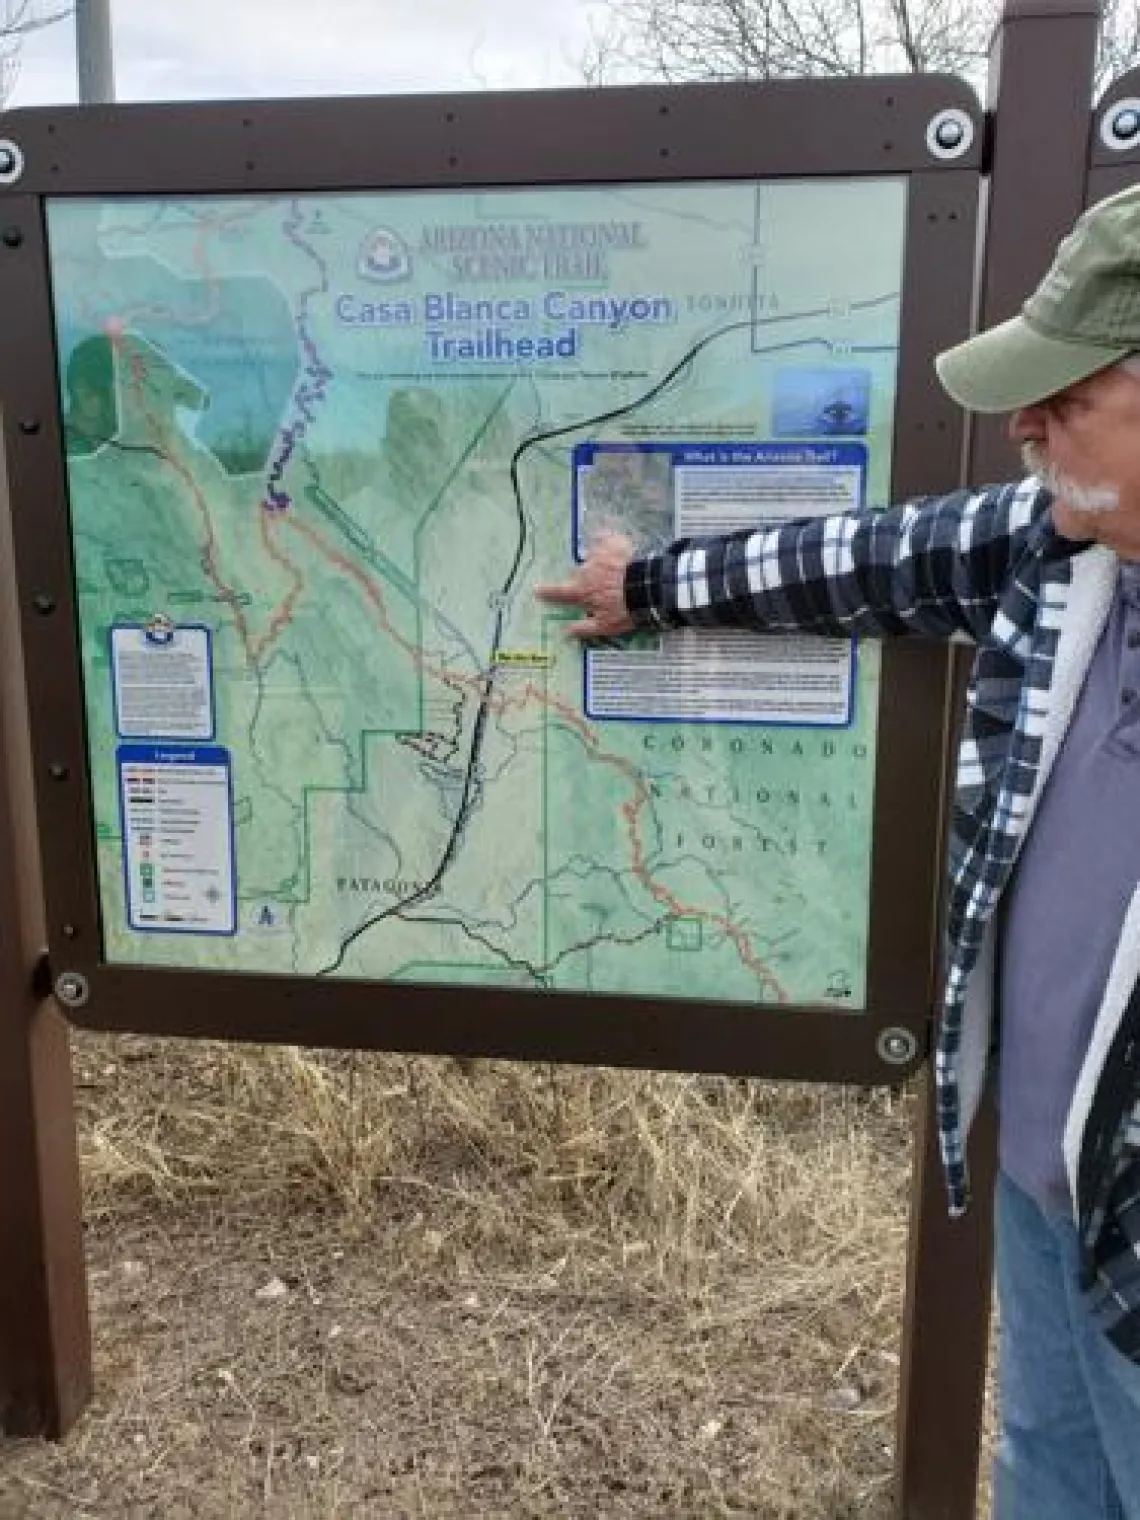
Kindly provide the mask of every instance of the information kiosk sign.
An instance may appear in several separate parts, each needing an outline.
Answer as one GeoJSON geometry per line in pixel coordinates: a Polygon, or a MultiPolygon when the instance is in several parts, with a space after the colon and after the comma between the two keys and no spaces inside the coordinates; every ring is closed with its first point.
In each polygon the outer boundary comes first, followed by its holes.
{"type": "Polygon", "coordinates": [[[315,103],[16,113],[0,218],[1,359],[55,986],[75,1020],[97,1027],[870,1080],[914,1069],[932,1002],[947,689],[945,652],[916,642],[741,633],[644,635],[581,649],[533,588],[563,575],[599,527],[618,526],[644,547],[811,514],[863,511],[954,479],[958,426],[929,369],[933,351],[967,331],[979,153],[974,105],[959,84],[930,78],[850,82],[848,114],[810,85],[315,103]]]}

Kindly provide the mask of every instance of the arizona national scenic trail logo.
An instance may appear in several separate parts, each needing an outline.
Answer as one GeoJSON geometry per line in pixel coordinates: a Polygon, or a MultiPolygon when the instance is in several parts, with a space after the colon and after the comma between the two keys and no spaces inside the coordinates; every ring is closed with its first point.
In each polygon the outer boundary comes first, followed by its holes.
{"type": "Polygon", "coordinates": [[[167,614],[159,612],[152,615],[148,618],[144,628],[144,637],[147,644],[154,646],[167,646],[173,643],[176,631],[176,626],[173,620],[167,614]]]}
{"type": "Polygon", "coordinates": [[[400,234],[389,228],[379,227],[370,232],[362,244],[358,261],[358,272],[363,278],[380,283],[394,283],[410,279],[412,272],[412,257],[407,245],[400,234]]]}

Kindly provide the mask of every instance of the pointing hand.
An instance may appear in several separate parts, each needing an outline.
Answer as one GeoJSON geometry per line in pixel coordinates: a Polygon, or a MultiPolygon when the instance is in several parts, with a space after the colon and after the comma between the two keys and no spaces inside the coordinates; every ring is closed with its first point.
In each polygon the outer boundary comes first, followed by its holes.
{"type": "Polygon", "coordinates": [[[613,636],[629,632],[634,626],[627,612],[624,595],[624,579],[626,567],[634,556],[634,543],[627,535],[614,531],[600,532],[588,549],[585,561],[565,582],[537,586],[536,596],[551,604],[579,607],[588,615],[567,627],[567,633],[582,638],[613,636]]]}

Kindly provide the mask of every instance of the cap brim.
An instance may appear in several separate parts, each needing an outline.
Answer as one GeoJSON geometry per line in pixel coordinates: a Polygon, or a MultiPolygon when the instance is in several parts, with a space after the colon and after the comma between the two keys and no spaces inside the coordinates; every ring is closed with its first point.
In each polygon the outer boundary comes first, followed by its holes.
{"type": "Polygon", "coordinates": [[[1037,403],[1115,363],[1135,350],[1130,347],[1116,348],[1063,341],[1038,332],[1020,315],[983,332],[937,356],[935,364],[939,379],[950,396],[967,410],[985,413],[1006,412],[1037,403]]]}

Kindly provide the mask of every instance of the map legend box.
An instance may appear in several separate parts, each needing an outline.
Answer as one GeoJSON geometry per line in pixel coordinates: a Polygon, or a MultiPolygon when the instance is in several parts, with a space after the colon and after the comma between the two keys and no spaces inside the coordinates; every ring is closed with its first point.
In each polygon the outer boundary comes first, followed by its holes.
{"type": "Polygon", "coordinates": [[[118,759],[128,923],[134,931],[234,935],[237,927],[230,756],[226,750],[217,747],[187,748],[131,745],[119,748],[118,759]]]}

